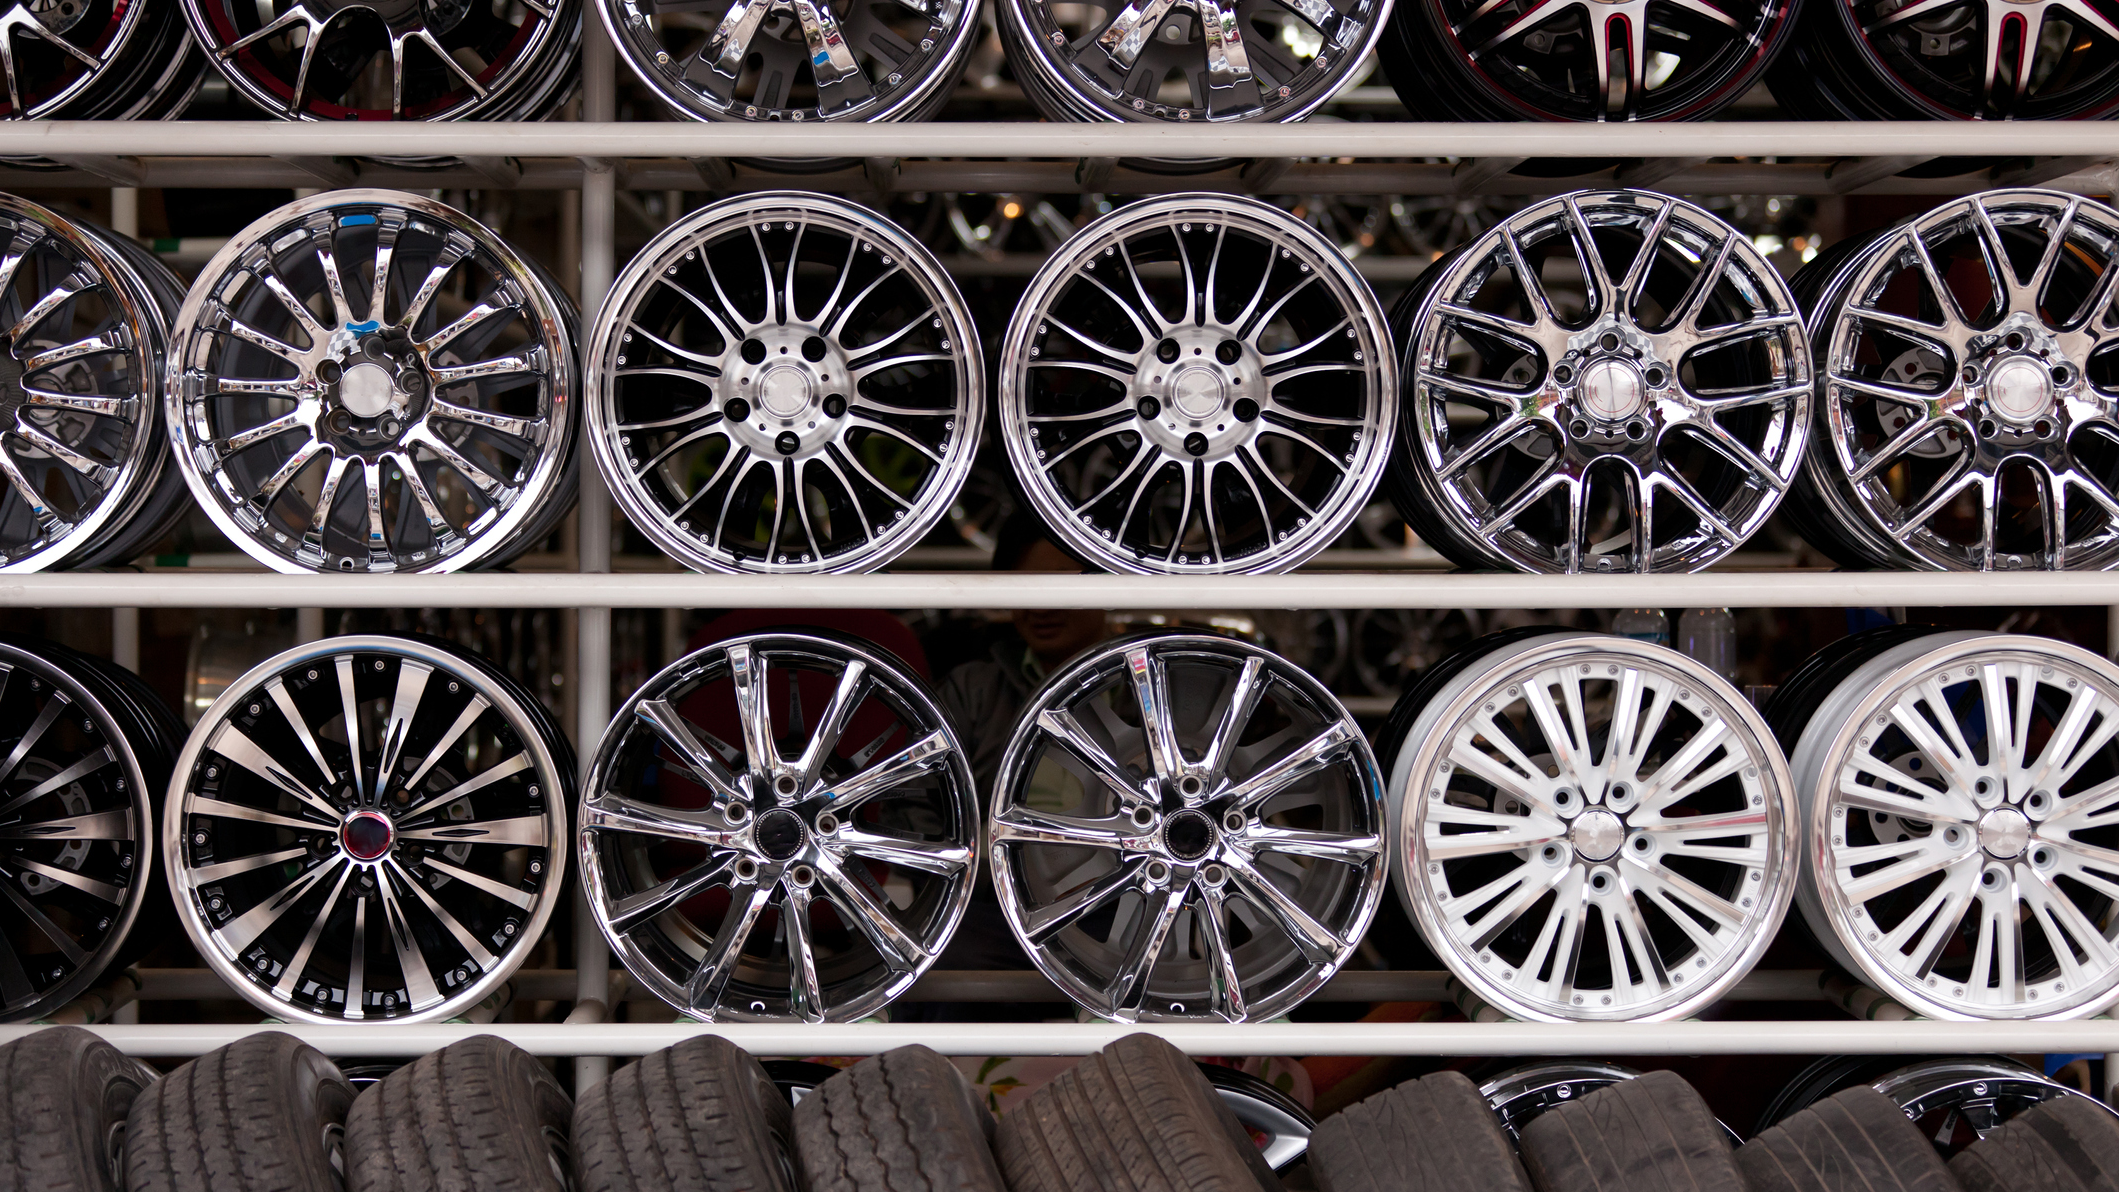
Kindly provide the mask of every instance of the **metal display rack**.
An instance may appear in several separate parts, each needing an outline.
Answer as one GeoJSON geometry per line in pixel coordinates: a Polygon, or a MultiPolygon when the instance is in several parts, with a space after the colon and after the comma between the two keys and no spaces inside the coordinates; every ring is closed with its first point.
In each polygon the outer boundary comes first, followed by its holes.
{"type": "MultiPolygon", "coordinates": [[[[1548,193],[1598,183],[1715,194],[1957,194],[2014,184],[2109,195],[2119,184],[2119,123],[1837,124],[1735,121],[1671,125],[1345,123],[1168,127],[1040,124],[732,125],[615,122],[614,58],[598,24],[585,28],[583,122],[526,124],[0,123],[0,155],[55,158],[66,170],[0,169],[0,187],[372,186],[578,189],[584,324],[613,280],[618,188],[730,191],[796,187],[866,194],[927,190],[1142,193],[1173,190],[1423,194],[1548,193]],[[852,156],[859,165],[793,179],[730,163],[758,155],[852,156]],[[1233,159],[1224,169],[1176,178],[1127,170],[1127,157],[1233,159]],[[1578,178],[1522,177],[1509,171],[1539,157],[1607,162],[1578,178]],[[462,165],[414,172],[355,160],[380,154],[461,157],[462,165]],[[1943,157],[1967,163],[1954,175],[1909,177],[1904,172],[1943,157]]],[[[317,608],[578,608],[577,675],[610,673],[612,608],[1489,608],[1692,606],[2110,605],[2119,623],[2119,574],[1926,574],[1724,569],[1697,575],[1600,576],[1469,575],[1413,570],[1190,579],[924,572],[810,579],[612,572],[610,498],[594,467],[581,471],[578,553],[570,571],[389,577],[159,571],[152,575],[81,572],[0,577],[0,606],[114,608],[114,655],[137,667],[140,607],[305,608],[306,636],[316,636],[317,608]]],[[[950,1054],[1084,1055],[1135,1029],[1153,1030],[1192,1054],[1605,1055],[2047,1052],[2113,1053],[2107,1070],[2119,1075],[2119,1022],[1701,1021],[1655,1024],[1406,1023],[1129,1026],[1110,1024],[647,1025],[606,1022],[615,976],[603,937],[578,931],[572,969],[518,973],[519,992],[575,1004],[565,1024],[364,1026],[137,1025],[119,1019],[93,1028],[133,1055],[201,1055],[251,1030],[286,1030],[337,1056],[403,1056],[495,1032],[540,1055],[577,1057],[582,1085],[596,1081],[611,1056],[638,1055],[710,1031],[763,1055],[867,1054],[918,1041],[950,1054]]],[[[1051,994],[1036,974],[932,973],[912,998],[1017,1001],[1051,994]]],[[[1321,996],[1339,1001],[1445,997],[1441,973],[1344,973],[1321,996]]],[[[1816,973],[1764,971],[1747,978],[1735,1000],[1820,1000],[1816,973]]],[[[573,738],[586,762],[611,716],[606,683],[579,683],[573,738]]],[[[210,973],[151,969],[140,998],[210,996],[210,973]]],[[[0,1043],[38,1028],[2,1026],[0,1043]]]]}

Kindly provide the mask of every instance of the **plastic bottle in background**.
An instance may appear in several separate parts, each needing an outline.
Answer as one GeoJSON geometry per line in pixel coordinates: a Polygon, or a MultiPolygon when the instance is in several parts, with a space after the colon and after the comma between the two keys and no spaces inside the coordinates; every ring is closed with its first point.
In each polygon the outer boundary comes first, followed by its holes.
{"type": "Polygon", "coordinates": [[[1670,644],[1670,626],[1666,614],[1658,609],[1623,609],[1616,613],[1612,621],[1612,632],[1619,636],[1665,646],[1670,644]]]}
{"type": "Polygon", "coordinates": [[[1680,617],[1678,626],[1677,649],[1727,680],[1734,682],[1737,676],[1735,619],[1728,608],[1693,608],[1685,611],[1680,617]]]}

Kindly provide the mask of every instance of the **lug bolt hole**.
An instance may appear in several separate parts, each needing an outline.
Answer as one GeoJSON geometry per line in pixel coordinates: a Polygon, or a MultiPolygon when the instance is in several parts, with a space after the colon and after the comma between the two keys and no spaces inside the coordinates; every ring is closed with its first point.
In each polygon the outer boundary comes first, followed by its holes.
{"type": "Polygon", "coordinates": [[[1629,438],[1637,441],[1643,439],[1648,431],[1643,422],[1636,420],[1626,423],[1626,433],[1629,438]]]}
{"type": "Polygon", "coordinates": [[[1169,866],[1161,861],[1150,862],[1145,874],[1151,882],[1160,883],[1168,879],[1170,872],[1169,866]]]}
{"type": "Polygon", "coordinates": [[[1652,842],[1648,836],[1642,835],[1636,837],[1632,842],[1631,846],[1635,852],[1645,854],[1651,850],[1652,842]]]}
{"type": "Polygon", "coordinates": [[[1159,360],[1165,363],[1174,362],[1178,357],[1181,349],[1174,339],[1164,339],[1156,346],[1156,355],[1159,360]]]}
{"type": "Polygon", "coordinates": [[[1558,864],[1563,858],[1563,851],[1559,845],[1548,843],[1539,850],[1540,859],[1549,864],[1558,864]]]}
{"type": "Polygon", "coordinates": [[[1186,451],[1193,456],[1200,456],[1205,454],[1209,448],[1208,440],[1204,434],[1196,432],[1187,435],[1183,444],[1186,451]]]}
{"type": "Polygon", "coordinates": [[[727,402],[724,408],[724,415],[727,420],[738,423],[747,421],[751,412],[751,408],[748,402],[740,398],[736,398],[727,402]]]}
{"type": "Polygon", "coordinates": [[[799,437],[790,431],[780,433],[775,440],[776,451],[784,455],[793,455],[799,450],[801,445],[799,437]]]}
{"type": "Polygon", "coordinates": [[[2023,336],[2019,333],[2010,333],[2005,339],[2006,347],[2012,351],[2017,351],[2023,348],[2025,341],[2023,336]]]}
{"type": "Polygon", "coordinates": [[[1220,886],[1227,880],[1227,871],[1219,864],[1209,864],[1200,871],[1201,881],[1210,886],[1220,886]]]}
{"type": "Polygon", "coordinates": [[[1973,785],[1974,793],[1980,796],[1984,796],[1991,792],[1991,780],[1984,778],[1976,779],[1973,785]]]}
{"type": "Polygon", "coordinates": [[[1246,821],[1244,815],[1240,812],[1231,810],[1225,814],[1222,822],[1224,830],[1233,834],[1242,834],[1246,828],[1246,821]]]}
{"type": "Polygon", "coordinates": [[[1666,383],[1666,375],[1661,368],[1652,367],[1644,371],[1644,381],[1650,388],[1660,388],[1666,383]]]}
{"type": "Polygon", "coordinates": [[[1564,385],[1572,382],[1574,377],[1574,371],[1571,366],[1564,364],[1555,366],[1553,370],[1553,378],[1556,383],[1564,385]]]}
{"type": "Polygon", "coordinates": [[[741,346],[740,353],[745,362],[755,365],[760,363],[765,359],[767,352],[765,345],[761,341],[754,339],[746,339],[741,346]]]}
{"type": "Polygon", "coordinates": [[[1587,437],[1589,430],[1589,426],[1586,420],[1576,419],[1570,423],[1569,430],[1572,436],[1579,439],[1587,437]]]}
{"type": "Polygon", "coordinates": [[[1248,398],[1243,398],[1235,402],[1233,406],[1233,413],[1238,421],[1248,423],[1256,420],[1259,415],[1259,407],[1256,402],[1248,398]]]}
{"type": "Polygon", "coordinates": [[[1201,780],[1196,775],[1187,775],[1181,778],[1178,785],[1181,793],[1186,796],[1197,796],[1202,788],[1201,780]]]}
{"type": "Polygon", "coordinates": [[[827,417],[836,418],[843,416],[847,408],[846,398],[842,395],[834,393],[827,396],[822,403],[822,409],[827,417]]]}
{"type": "Polygon", "coordinates": [[[1953,846],[1959,845],[1964,840],[1964,832],[1958,826],[1950,826],[1944,830],[1943,837],[1946,843],[1953,846]]]}
{"type": "Polygon", "coordinates": [[[1576,806],[1577,798],[1576,794],[1572,789],[1563,787],[1554,792],[1553,799],[1555,806],[1563,811],[1571,810],[1576,806]]]}
{"type": "Polygon", "coordinates": [[[1994,436],[1996,432],[1996,425],[1991,419],[1982,419],[1978,425],[1978,432],[1982,438],[1986,438],[1994,436]]]}
{"type": "Polygon", "coordinates": [[[775,781],[775,789],[781,796],[791,796],[796,792],[798,785],[797,780],[791,775],[782,774],[775,781]]]}
{"type": "Polygon", "coordinates": [[[1152,396],[1141,397],[1135,409],[1142,419],[1153,420],[1159,416],[1161,408],[1159,400],[1152,396]]]}
{"type": "Polygon", "coordinates": [[[791,870],[790,877],[796,886],[807,888],[815,881],[815,872],[809,865],[797,865],[791,870]]]}
{"type": "Polygon", "coordinates": [[[1232,365],[1238,362],[1242,356],[1242,348],[1240,343],[1232,339],[1228,339],[1221,342],[1216,349],[1216,359],[1226,365],[1232,365]]]}
{"type": "Polygon", "coordinates": [[[2031,864],[2040,870],[2049,868],[2055,863],[2056,855],[2050,848],[2040,847],[2033,850],[2030,855],[2031,864]]]}
{"type": "Polygon", "coordinates": [[[748,808],[742,803],[730,803],[724,809],[723,816],[726,821],[732,824],[740,824],[748,818],[748,808]]]}
{"type": "Polygon", "coordinates": [[[754,880],[758,873],[758,865],[752,858],[744,857],[738,859],[734,867],[735,874],[738,879],[746,882],[754,880]]]}
{"type": "Polygon", "coordinates": [[[1966,365],[1962,370],[1961,375],[1964,382],[1968,384],[1977,382],[1979,375],[1977,368],[1971,365],[1966,365]]]}
{"type": "Polygon", "coordinates": [[[815,822],[815,829],[819,834],[828,835],[835,833],[840,828],[840,823],[836,816],[828,811],[819,815],[815,822]]]}
{"type": "Polygon", "coordinates": [[[1599,872],[1591,876],[1590,885],[1594,891],[1601,894],[1609,890],[1612,883],[1611,877],[1607,873],[1599,872]]]}
{"type": "Polygon", "coordinates": [[[2070,383],[2073,375],[2071,369],[2065,365],[2056,365],[2049,371],[2053,382],[2058,385],[2066,385],[2070,383]]]}
{"type": "Polygon", "coordinates": [[[2050,436],[2052,432],[2052,425],[2050,421],[2042,419],[2035,423],[2033,429],[2036,436],[2040,438],[2045,438],[2050,436]]]}
{"type": "Polygon", "coordinates": [[[2050,808],[2052,804],[2052,795],[2048,791],[2040,790],[2032,793],[2025,801],[2025,810],[2034,815],[2044,815],[2050,808]]]}
{"type": "Polygon", "coordinates": [[[2005,879],[2000,869],[1987,869],[1981,875],[1980,884],[1983,889],[1990,891],[2000,889],[2005,879]]]}
{"type": "Polygon", "coordinates": [[[318,365],[316,371],[318,378],[326,384],[336,384],[342,377],[342,366],[337,361],[325,360],[318,365]]]}
{"type": "Polygon", "coordinates": [[[1154,820],[1154,811],[1147,806],[1136,806],[1131,813],[1131,819],[1135,826],[1141,828],[1147,828],[1154,820]]]}
{"type": "Polygon", "coordinates": [[[1616,351],[1619,347],[1621,341],[1615,333],[1607,332],[1599,339],[1599,346],[1606,351],[1616,351]]]}
{"type": "Polygon", "coordinates": [[[805,360],[812,362],[822,361],[827,352],[828,346],[822,338],[817,336],[809,336],[801,346],[801,353],[805,360]]]}

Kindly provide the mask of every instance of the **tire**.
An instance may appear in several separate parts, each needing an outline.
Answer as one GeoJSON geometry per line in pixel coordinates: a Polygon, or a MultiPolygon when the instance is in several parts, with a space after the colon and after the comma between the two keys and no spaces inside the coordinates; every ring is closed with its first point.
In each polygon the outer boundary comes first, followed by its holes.
{"type": "Polygon", "coordinates": [[[2119,1187],[2119,1118],[2088,1097],[2064,1096],[2043,1103],[2011,1119],[1950,1161],[1950,1169],[1965,1192],[2106,1192],[2119,1187]]]}
{"type": "Polygon", "coordinates": [[[1311,1136],[1310,1173],[1321,1192],[1529,1192],[1530,1185],[1511,1143],[1476,1086],[1459,1071],[1441,1071],[1376,1094],[1325,1120],[1311,1136]]]}
{"type": "Polygon", "coordinates": [[[125,1185],[129,1192],[307,1192],[336,1186],[341,1158],[339,1135],[354,1094],[332,1061],[287,1033],[268,1032],[250,1036],[189,1062],[142,1092],[132,1104],[125,1139],[125,1185]]]}
{"type": "Polygon", "coordinates": [[[424,1056],[378,1082],[361,1095],[346,1121],[347,1192],[563,1192],[567,1185],[567,1140],[573,1112],[570,1100],[544,1066],[522,1049],[493,1036],[476,1036],[424,1056]]]}
{"type": "Polygon", "coordinates": [[[829,1078],[800,1100],[793,1113],[797,1156],[808,1192],[1005,1192],[992,1150],[993,1119],[956,1067],[930,1048],[914,1045],[875,1055],[829,1078]]]}
{"type": "Polygon", "coordinates": [[[576,1192],[787,1192],[795,1186],[790,1167],[791,1111],[787,1100],[755,1059],[720,1037],[701,1036],[644,1057],[583,1094],[575,1105],[572,1136],[576,1192]]]}
{"type": "Polygon", "coordinates": [[[1159,1037],[1143,1033],[1122,1038],[1032,1094],[1002,1120],[996,1141],[1000,1162],[1012,1192],[1251,1192],[1282,1187],[1248,1136],[1190,1059],[1159,1037]]]}
{"type": "Polygon", "coordinates": [[[114,1170],[123,1124],[136,1097],[152,1082],[150,1073],[96,1035],[74,1027],[52,1027],[0,1047],[0,1192],[117,1192],[120,1172],[114,1170]]]}
{"type": "Polygon", "coordinates": [[[1747,1192],[1724,1130],[1692,1087],[1674,1073],[1659,1070],[1603,1088],[1578,1102],[1541,1114],[1521,1131],[1520,1148],[1526,1170],[1539,1192],[1672,1192],[1747,1192]]]}
{"type": "Polygon", "coordinates": [[[1889,1098],[1865,1085],[1853,1087],[1798,1112],[1760,1134],[1737,1150],[1735,1159],[1752,1192],[1957,1192],[1957,1182],[1934,1147],[1889,1098]]]}

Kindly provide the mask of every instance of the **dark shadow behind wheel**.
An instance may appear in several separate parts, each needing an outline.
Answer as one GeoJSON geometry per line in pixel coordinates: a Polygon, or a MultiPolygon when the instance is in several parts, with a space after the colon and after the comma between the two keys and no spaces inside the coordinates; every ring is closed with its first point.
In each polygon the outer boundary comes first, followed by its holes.
{"type": "Polygon", "coordinates": [[[265,1031],[191,1061],[140,1093],[127,1118],[124,1147],[127,1192],[217,1192],[225,1188],[247,1192],[306,1192],[337,1187],[343,1162],[342,1127],[354,1092],[329,1059],[289,1034],[265,1031]]]}
{"type": "Polygon", "coordinates": [[[1575,1103],[1547,1111],[1522,1130],[1520,1148],[1525,1167],[1540,1192],[1583,1192],[1624,1187],[1653,1188],[1659,1178],[1665,1186],[1701,1192],[1747,1192],[1723,1129],[1691,1086],[1674,1073],[1658,1070],[1602,1089],[1575,1103]]]}
{"type": "Polygon", "coordinates": [[[907,1046],[869,1058],[823,1082],[801,1100],[793,1115],[797,1154],[808,1192],[1001,1192],[1005,1189],[992,1150],[993,1120],[960,1072],[947,1060],[926,1046],[907,1046]]]}
{"type": "Polygon", "coordinates": [[[1377,1094],[1325,1120],[1312,1135],[1311,1173],[1320,1192],[1526,1192],[1531,1187],[1513,1147],[1476,1087],[1461,1072],[1442,1071],[1377,1094]]]}
{"type": "Polygon", "coordinates": [[[1953,1192],[1955,1183],[1937,1151],[1891,1100],[1867,1086],[1857,1086],[1795,1113],[1739,1148],[1735,1159],[1752,1192],[1953,1192]]]}
{"type": "Polygon", "coordinates": [[[565,1192],[568,1186],[568,1142],[573,1106],[557,1082],[534,1056],[495,1036],[470,1038],[424,1056],[363,1092],[345,1121],[346,1192],[432,1192],[437,1189],[506,1189],[510,1192],[565,1192]]]}
{"type": "Polygon", "coordinates": [[[138,1095],[150,1084],[153,1074],[92,1033],[75,1027],[56,1027],[40,1031],[0,1048],[0,1188],[12,1192],[118,1192],[125,1118],[138,1095]]]}
{"type": "Polygon", "coordinates": [[[790,1160],[791,1114],[789,1103],[757,1060],[720,1037],[702,1036],[648,1055],[585,1092],[575,1106],[572,1136],[575,1192],[787,1192],[796,1187],[790,1160]]]}
{"type": "Polygon", "coordinates": [[[2044,1103],[2003,1125],[1951,1161],[1950,1168],[1965,1192],[2094,1192],[2119,1186],[2119,1123],[2109,1111],[2083,1097],[2062,1097],[2044,1103]]]}

